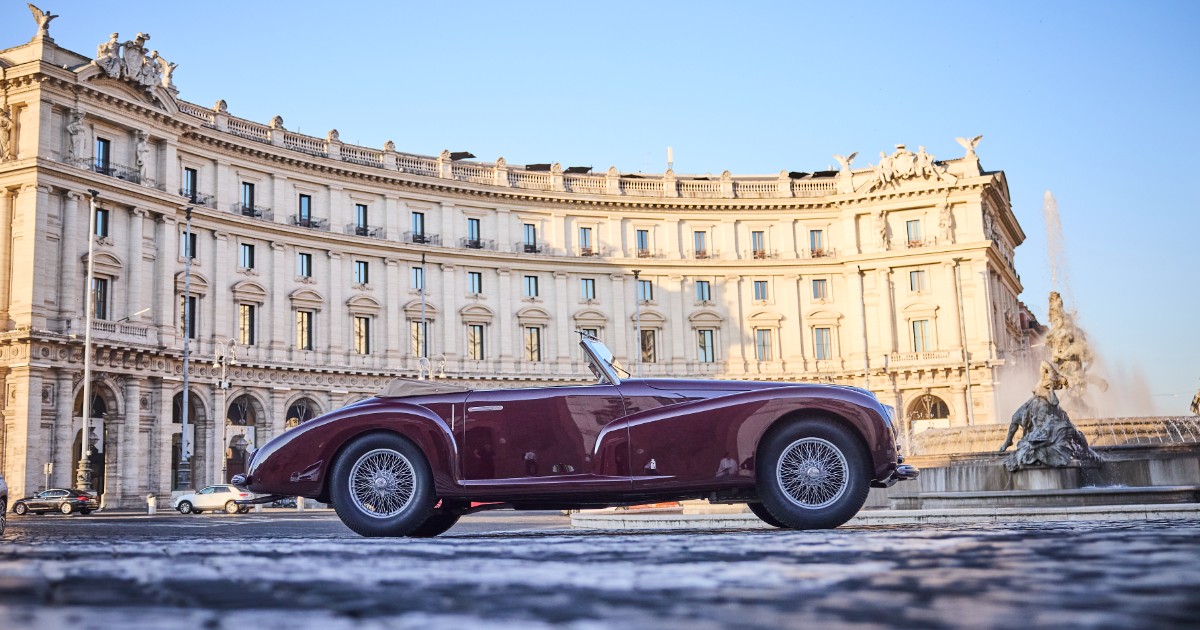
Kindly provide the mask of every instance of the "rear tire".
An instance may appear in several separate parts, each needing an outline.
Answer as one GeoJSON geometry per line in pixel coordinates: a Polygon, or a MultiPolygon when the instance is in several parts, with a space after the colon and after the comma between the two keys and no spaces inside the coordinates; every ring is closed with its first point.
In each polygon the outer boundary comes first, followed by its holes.
{"type": "Polygon", "coordinates": [[[74,510],[72,504],[65,502],[60,505],[59,511],[65,515],[70,515],[74,510]]]}
{"type": "Polygon", "coordinates": [[[239,511],[239,507],[235,501],[231,500],[226,502],[224,509],[225,513],[230,514],[235,514],[239,511]]]}
{"type": "Polygon", "coordinates": [[[787,526],[771,515],[769,511],[764,507],[762,503],[748,503],[747,505],[752,513],[765,523],[776,528],[787,528],[787,526]]]}
{"type": "Polygon", "coordinates": [[[14,506],[13,511],[14,513],[20,516],[26,515],[29,511],[27,505],[23,503],[18,503],[14,506]]]}
{"type": "Polygon", "coordinates": [[[405,438],[391,433],[375,433],[354,440],[338,457],[330,473],[330,499],[340,519],[353,531],[367,537],[406,536],[415,533],[430,517],[437,500],[433,492],[432,475],[427,460],[420,450],[405,438]]]}
{"type": "Polygon", "coordinates": [[[851,519],[865,503],[870,483],[870,455],[856,432],[847,426],[825,420],[805,419],[786,424],[769,434],[760,445],[756,468],[759,497],[766,512],[784,526],[795,529],[823,529],[836,528],[851,519]]]}

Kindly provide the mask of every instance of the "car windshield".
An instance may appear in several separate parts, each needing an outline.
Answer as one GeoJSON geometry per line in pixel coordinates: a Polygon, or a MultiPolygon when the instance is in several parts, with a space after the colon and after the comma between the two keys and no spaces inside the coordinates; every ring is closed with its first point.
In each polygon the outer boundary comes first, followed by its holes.
{"type": "Polygon", "coordinates": [[[580,332],[581,337],[580,344],[584,351],[589,369],[597,379],[599,383],[617,385],[621,379],[629,377],[630,373],[626,371],[610,350],[597,339],[584,332],[580,332]]]}

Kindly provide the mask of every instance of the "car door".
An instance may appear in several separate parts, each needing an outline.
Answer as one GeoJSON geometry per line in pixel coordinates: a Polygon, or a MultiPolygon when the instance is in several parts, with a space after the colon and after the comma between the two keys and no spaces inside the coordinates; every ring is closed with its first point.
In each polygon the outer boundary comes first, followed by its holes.
{"type": "Polygon", "coordinates": [[[213,506],[213,494],[216,488],[215,486],[211,486],[201,489],[195,496],[195,509],[211,509],[213,506]]]}
{"type": "Polygon", "coordinates": [[[614,385],[595,385],[484,391],[471,392],[466,401],[466,416],[461,435],[463,447],[460,460],[462,478],[469,483],[502,484],[579,483],[599,488],[627,489],[630,485],[627,432],[623,428],[620,435],[602,435],[606,426],[626,413],[620,393],[614,385]]]}
{"type": "Polygon", "coordinates": [[[26,505],[29,510],[39,510],[46,509],[46,503],[48,498],[52,493],[51,489],[35,494],[31,499],[26,502],[26,505]]]}

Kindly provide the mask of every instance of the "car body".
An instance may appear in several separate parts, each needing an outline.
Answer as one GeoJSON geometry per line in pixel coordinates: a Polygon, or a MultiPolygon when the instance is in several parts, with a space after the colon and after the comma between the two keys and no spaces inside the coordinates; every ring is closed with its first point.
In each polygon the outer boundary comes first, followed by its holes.
{"type": "Polygon", "coordinates": [[[332,503],[344,523],[367,536],[437,535],[465,513],[487,508],[574,509],[700,498],[716,502],[745,502],[769,524],[794,528],[837,527],[858,512],[871,485],[885,487],[918,474],[898,456],[890,410],[867,391],[845,386],[721,380],[631,379],[600,341],[581,333],[581,345],[597,383],[526,389],[473,390],[449,384],[398,379],[378,396],[323,415],[277,436],[254,453],[244,481],[253,492],[282,496],[302,496],[332,503]]]}
{"type": "Polygon", "coordinates": [[[184,514],[199,514],[205,511],[223,511],[227,513],[245,513],[249,509],[238,501],[250,501],[255,496],[244,488],[231,484],[215,484],[203,488],[197,492],[182,494],[172,500],[172,508],[184,514]]]}
{"type": "Polygon", "coordinates": [[[69,514],[77,512],[85,515],[99,508],[99,500],[96,494],[84,490],[74,489],[51,488],[37,493],[32,496],[19,499],[13,502],[12,510],[16,515],[35,514],[45,514],[49,512],[58,512],[64,514],[69,514]]]}

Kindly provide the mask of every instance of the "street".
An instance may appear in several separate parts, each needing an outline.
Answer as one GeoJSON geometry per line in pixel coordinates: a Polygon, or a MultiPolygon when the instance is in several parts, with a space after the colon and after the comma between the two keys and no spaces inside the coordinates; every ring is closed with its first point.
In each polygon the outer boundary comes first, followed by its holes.
{"type": "Polygon", "coordinates": [[[542,628],[668,628],[1001,627],[1163,628],[1191,626],[1200,615],[1200,522],[1042,523],[1013,526],[874,526],[814,532],[756,531],[620,533],[572,530],[562,514],[495,512],[466,516],[452,531],[436,539],[365,539],[352,534],[330,511],[310,511],[236,515],[118,515],[12,517],[0,548],[0,628],[542,628]]]}

